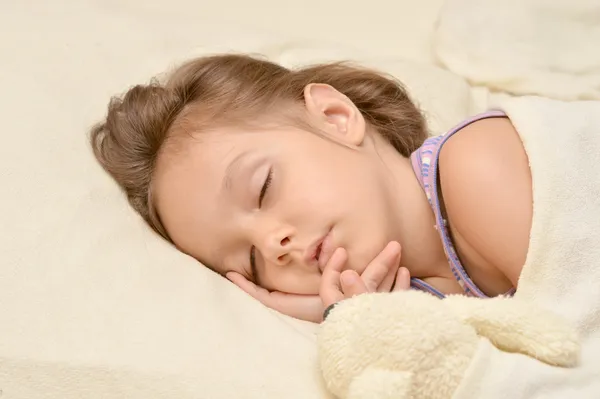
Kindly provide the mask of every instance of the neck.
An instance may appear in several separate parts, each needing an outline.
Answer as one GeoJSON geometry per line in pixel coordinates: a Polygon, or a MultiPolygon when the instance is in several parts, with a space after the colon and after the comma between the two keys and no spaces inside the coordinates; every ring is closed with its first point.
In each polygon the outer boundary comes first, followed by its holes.
{"type": "Polygon", "coordinates": [[[441,277],[451,277],[451,273],[440,236],[435,227],[435,216],[424,191],[412,167],[411,160],[400,155],[389,143],[378,151],[380,155],[387,177],[390,181],[386,182],[389,189],[390,207],[393,211],[393,226],[392,237],[402,245],[401,265],[407,268],[410,272],[412,277],[420,278],[441,277]]]}

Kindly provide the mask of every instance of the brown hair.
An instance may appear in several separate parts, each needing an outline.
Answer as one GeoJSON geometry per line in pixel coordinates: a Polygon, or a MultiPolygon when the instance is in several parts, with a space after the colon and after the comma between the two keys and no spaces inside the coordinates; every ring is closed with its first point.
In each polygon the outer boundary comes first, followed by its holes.
{"type": "Polygon", "coordinates": [[[264,116],[283,115],[290,105],[303,101],[303,89],[310,83],[328,83],[353,101],[368,123],[394,146],[405,158],[422,144],[427,134],[423,117],[398,81],[377,72],[343,63],[332,63],[291,70],[271,62],[243,55],[218,55],[191,60],[173,71],[164,84],[156,82],[134,86],[121,97],[111,99],[106,119],[91,130],[91,143],[97,160],[124,190],[131,205],[157,233],[170,240],[153,205],[152,196],[152,180],[157,158],[165,149],[177,132],[196,133],[224,125],[249,124],[264,116]]]}

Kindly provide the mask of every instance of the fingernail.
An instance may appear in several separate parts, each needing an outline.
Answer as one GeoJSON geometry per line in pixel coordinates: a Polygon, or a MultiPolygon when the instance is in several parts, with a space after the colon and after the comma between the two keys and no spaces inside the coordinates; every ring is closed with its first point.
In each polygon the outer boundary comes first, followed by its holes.
{"type": "Polygon", "coordinates": [[[345,273],[341,275],[341,277],[342,283],[348,286],[353,285],[355,282],[355,277],[353,274],[349,273],[345,273]]]}
{"type": "Polygon", "coordinates": [[[390,255],[389,260],[391,261],[395,261],[399,258],[401,251],[399,244],[396,243],[392,244],[391,242],[390,246],[391,245],[393,249],[390,251],[390,255]]]}

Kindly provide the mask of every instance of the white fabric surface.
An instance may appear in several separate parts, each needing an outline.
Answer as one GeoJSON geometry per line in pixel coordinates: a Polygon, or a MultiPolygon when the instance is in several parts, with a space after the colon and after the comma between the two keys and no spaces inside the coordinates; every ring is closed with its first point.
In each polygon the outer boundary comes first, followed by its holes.
{"type": "Polygon", "coordinates": [[[534,219],[527,261],[520,279],[517,296],[549,308],[571,320],[581,333],[584,342],[581,368],[566,370],[548,367],[527,357],[504,353],[488,346],[482,347],[454,399],[497,398],[600,398],[600,232],[597,222],[600,218],[600,179],[596,170],[600,160],[600,101],[574,101],[600,99],[600,3],[595,0],[488,0],[448,0],[441,11],[434,40],[434,52],[437,59],[450,70],[464,77],[472,84],[513,94],[543,96],[512,99],[500,94],[491,95],[490,105],[497,105],[505,110],[521,135],[530,160],[534,186],[534,219]],[[571,102],[552,101],[543,97],[571,102]]]}
{"type": "Polygon", "coordinates": [[[487,346],[481,348],[454,399],[485,399],[566,398],[600,398],[600,231],[598,222],[600,218],[600,176],[596,170],[600,160],[600,101],[564,102],[535,97],[499,100],[499,105],[511,119],[521,137],[528,156],[532,173],[534,212],[528,255],[519,282],[519,288],[515,296],[556,312],[574,325],[581,336],[583,346],[580,366],[574,369],[553,368],[524,356],[506,353],[487,346]]]}
{"type": "Polygon", "coordinates": [[[413,1],[372,0],[367,4],[337,0],[325,2],[310,0],[294,3],[271,0],[206,2],[191,0],[151,1],[81,0],[46,1],[0,1],[0,47],[4,51],[0,68],[2,143],[0,147],[0,221],[0,391],[9,399],[141,398],[326,398],[315,361],[314,326],[286,318],[268,310],[190,258],[182,255],[155,236],[129,207],[119,190],[93,159],[87,140],[87,129],[104,115],[109,98],[188,57],[220,49],[265,53],[288,64],[310,62],[314,59],[347,57],[370,62],[407,80],[437,133],[483,107],[487,97],[485,90],[472,93],[463,79],[433,67],[429,45],[441,0],[413,1]]]}
{"type": "Polygon", "coordinates": [[[443,8],[437,25],[434,43],[434,52],[437,59],[450,70],[468,79],[472,84],[520,95],[536,95],[563,100],[600,100],[600,8],[599,0],[447,0],[443,8]]]}

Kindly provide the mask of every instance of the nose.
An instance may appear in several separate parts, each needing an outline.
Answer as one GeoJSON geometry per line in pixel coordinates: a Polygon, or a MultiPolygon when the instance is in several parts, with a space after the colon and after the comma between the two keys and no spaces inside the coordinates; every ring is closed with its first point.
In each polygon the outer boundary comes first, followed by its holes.
{"type": "Polygon", "coordinates": [[[257,240],[258,244],[257,247],[266,261],[278,265],[286,265],[290,260],[290,255],[293,232],[292,228],[287,226],[280,226],[266,232],[257,240]]]}

